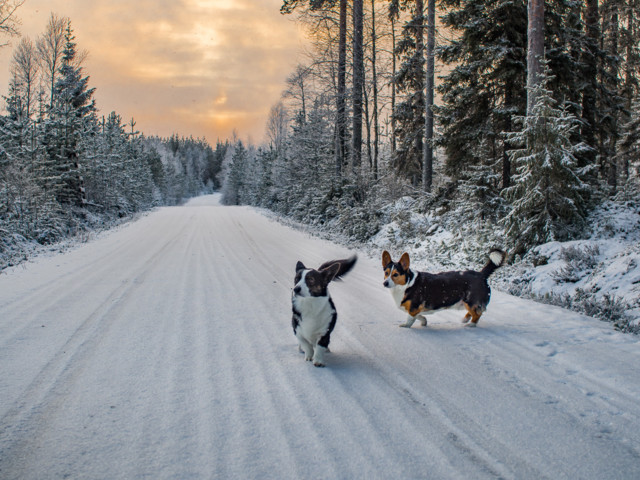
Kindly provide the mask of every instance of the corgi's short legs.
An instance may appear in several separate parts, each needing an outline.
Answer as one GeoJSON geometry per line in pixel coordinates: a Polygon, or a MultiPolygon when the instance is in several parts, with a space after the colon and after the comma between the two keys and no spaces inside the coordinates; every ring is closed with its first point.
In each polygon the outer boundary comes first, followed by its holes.
{"type": "Polygon", "coordinates": [[[312,345],[301,335],[296,334],[298,341],[300,351],[305,354],[305,360],[310,362],[313,358],[314,354],[314,349],[312,345]]]}

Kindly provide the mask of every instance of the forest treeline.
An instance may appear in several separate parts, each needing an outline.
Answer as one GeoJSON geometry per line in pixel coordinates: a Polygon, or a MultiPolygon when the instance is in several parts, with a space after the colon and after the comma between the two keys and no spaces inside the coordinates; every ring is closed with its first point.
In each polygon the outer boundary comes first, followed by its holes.
{"type": "Polygon", "coordinates": [[[234,138],[210,146],[204,139],[146,137],[136,132],[134,120],[124,122],[116,112],[101,117],[95,108],[94,91],[81,65],[85,53],[76,45],[70,20],[52,15],[44,33],[34,41],[22,37],[13,49],[9,90],[5,98],[6,114],[0,117],[0,255],[19,239],[48,243],[86,228],[159,205],[173,205],[202,192],[221,189],[225,203],[258,205],[304,222],[329,226],[359,240],[367,240],[388,220],[389,206],[400,201],[418,211],[446,214],[471,236],[491,227],[511,252],[522,253],[541,243],[585,235],[587,214],[605,199],[638,203],[640,188],[640,31],[637,20],[640,0],[533,0],[544,13],[542,70],[535,84],[528,84],[528,2],[523,0],[283,0],[280,11],[305,25],[309,40],[306,58],[289,75],[281,97],[270,110],[263,145],[251,145],[234,138]]]}
{"type": "Polygon", "coordinates": [[[639,0],[536,0],[544,27],[542,68],[538,82],[527,86],[528,6],[525,0],[490,1],[486,0],[283,0],[281,11],[306,25],[310,41],[307,57],[289,76],[280,101],[273,106],[266,129],[269,143],[261,149],[235,143],[224,190],[225,202],[261,205],[306,222],[330,225],[362,240],[371,237],[385,220],[385,206],[401,197],[410,197],[421,211],[453,212],[463,224],[481,227],[490,223],[503,232],[511,252],[524,253],[533,246],[552,240],[563,240],[585,234],[587,214],[605,199],[639,202],[640,124],[639,112],[640,43],[639,0]]]}
{"type": "Polygon", "coordinates": [[[10,85],[5,100],[6,114],[0,117],[0,269],[20,260],[23,244],[30,241],[42,244],[49,244],[85,231],[110,225],[115,220],[161,205],[176,205],[189,198],[219,188],[219,175],[226,149],[226,142],[219,143],[215,150],[203,139],[185,138],[175,135],[169,138],[147,137],[136,131],[134,119],[126,122],[115,112],[100,117],[95,105],[95,89],[90,86],[89,77],[83,73],[82,61],[86,54],[76,44],[70,19],[51,15],[45,31],[35,42],[22,37],[13,50],[10,85]]]}

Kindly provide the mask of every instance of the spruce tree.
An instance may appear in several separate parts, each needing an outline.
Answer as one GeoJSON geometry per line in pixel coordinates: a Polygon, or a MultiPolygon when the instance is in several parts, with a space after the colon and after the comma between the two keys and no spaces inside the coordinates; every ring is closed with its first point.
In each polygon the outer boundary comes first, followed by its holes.
{"type": "Polygon", "coordinates": [[[80,140],[90,127],[89,123],[91,115],[96,111],[95,102],[92,98],[95,89],[88,87],[89,76],[83,76],[82,68],[76,63],[76,45],[70,22],[68,22],[65,34],[65,45],[63,59],[59,72],[59,77],[55,85],[55,93],[53,105],[45,122],[43,143],[46,151],[45,170],[45,185],[50,189],[61,204],[81,206],[86,203],[86,199],[80,165],[81,157],[80,140]]]}
{"type": "Polygon", "coordinates": [[[401,99],[395,103],[395,107],[392,113],[395,126],[393,134],[396,139],[396,151],[393,160],[396,172],[401,176],[408,179],[415,185],[422,181],[423,146],[425,123],[425,96],[424,89],[425,73],[424,44],[423,40],[424,30],[423,2],[419,0],[412,3],[393,0],[391,10],[395,16],[401,11],[409,10],[409,16],[403,28],[401,39],[397,42],[394,54],[402,60],[393,80],[401,99]]]}
{"type": "MultiPolygon", "coordinates": [[[[444,0],[443,5],[449,9],[442,18],[443,24],[457,34],[456,39],[439,49],[439,59],[453,67],[440,84],[439,91],[442,96],[442,104],[438,111],[438,119],[442,129],[439,143],[446,152],[446,172],[457,179],[471,166],[480,164],[502,166],[502,187],[509,187],[511,171],[507,146],[500,132],[513,130],[512,119],[514,115],[524,115],[526,107],[526,53],[527,3],[523,0],[509,0],[502,2],[483,0],[444,0]]],[[[582,54],[586,43],[581,3],[576,0],[554,0],[545,2],[544,21],[545,25],[544,46],[546,60],[553,77],[548,80],[548,86],[557,100],[566,103],[571,113],[580,116],[582,96],[588,86],[582,54]]]]}
{"type": "Polygon", "coordinates": [[[521,253],[534,246],[553,240],[566,240],[578,233],[584,225],[588,198],[588,186],[583,180],[587,170],[578,167],[576,155],[588,148],[582,143],[575,143],[572,139],[575,130],[579,128],[579,120],[564,107],[558,108],[544,78],[532,94],[537,100],[529,117],[519,116],[515,121],[523,126],[521,131],[507,133],[508,142],[516,148],[508,152],[515,169],[512,186],[502,191],[511,204],[511,210],[505,219],[507,234],[513,243],[515,253],[521,253]]]}
{"type": "Polygon", "coordinates": [[[508,0],[500,2],[485,0],[443,0],[442,4],[449,9],[442,19],[443,25],[456,33],[456,39],[438,50],[440,60],[453,67],[443,78],[438,90],[442,97],[442,105],[437,109],[438,119],[442,129],[439,143],[444,149],[446,156],[445,171],[455,179],[459,178],[471,165],[503,163],[503,186],[509,185],[510,169],[501,132],[512,130],[511,119],[513,115],[523,115],[525,111],[526,43],[527,10],[524,0],[508,0]]]}
{"type": "Polygon", "coordinates": [[[223,195],[222,200],[225,205],[240,205],[244,191],[246,180],[248,173],[246,170],[247,152],[242,141],[238,141],[234,147],[227,177],[223,189],[223,195]]]}

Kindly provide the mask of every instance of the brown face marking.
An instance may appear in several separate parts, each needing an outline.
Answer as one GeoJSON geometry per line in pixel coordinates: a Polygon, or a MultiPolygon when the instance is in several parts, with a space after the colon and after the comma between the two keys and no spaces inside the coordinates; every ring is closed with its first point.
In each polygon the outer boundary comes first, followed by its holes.
{"type": "Polygon", "coordinates": [[[306,275],[305,281],[309,290],[312,295],[322,295],[326,288],[326,284],[323,275],[319,271],[313,270],[309,270],[306,275]]]}
{"type": "Polygon", "coordinates": [[[403,254],[400,261],[404,260],[407,267],[400,262],[397,263],[393,261],[389,253],[385,250],[382,255],[382,263],[384,271],[384,275],[385,281],[390,278],[393,282],[393,285],[406,285],[408,282],[408,272],[409,258],[407,253],[403,254]]]}
{"type": "Polygon", "coordinates": [[[408,282],[406,273],[401,273],[399,270],[394,267],[391,272],[390,275],[395,285],[404,285],[408,282]]]}

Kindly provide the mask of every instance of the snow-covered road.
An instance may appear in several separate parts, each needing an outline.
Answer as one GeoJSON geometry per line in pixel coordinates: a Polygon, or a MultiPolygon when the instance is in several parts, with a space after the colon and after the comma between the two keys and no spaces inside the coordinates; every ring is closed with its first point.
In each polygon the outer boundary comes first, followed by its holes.
{"type": "Polygon", "coordinates": [[[431,315],[429,328],[398,329],[404,317],[383,287],[380,260],[362,254],[353,272],[330,288],[339,313],[325,369],[315,368],[298,353],[291,326],[290,293],[297,259],[312,267],[353,252],[281,225],[246,207],[219,207],[207,196],[183,207],[163,208],[66,253],[37,260],[0,275],[0,479],[264,478],[469,479],[495,478],[640,479],[640,345],[637,336],[614,333],[609,325],[554,307],[540,305],[497,292],[476,330],[462,327],[460,310],[431,315]]]}

